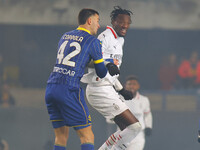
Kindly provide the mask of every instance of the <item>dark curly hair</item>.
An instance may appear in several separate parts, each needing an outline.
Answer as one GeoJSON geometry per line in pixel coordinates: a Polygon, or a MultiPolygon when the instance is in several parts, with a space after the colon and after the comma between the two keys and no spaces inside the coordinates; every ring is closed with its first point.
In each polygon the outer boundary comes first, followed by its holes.
{"type": "Polygon", "coordinates": [[[130,16],[133,15],[133,12],[129,10],[123,9],[119,6],[114,6],[114,10],[112,11],[110,15],[111,19],[111,21],[114,21],[119,14],[125,14],[130,16]]]}

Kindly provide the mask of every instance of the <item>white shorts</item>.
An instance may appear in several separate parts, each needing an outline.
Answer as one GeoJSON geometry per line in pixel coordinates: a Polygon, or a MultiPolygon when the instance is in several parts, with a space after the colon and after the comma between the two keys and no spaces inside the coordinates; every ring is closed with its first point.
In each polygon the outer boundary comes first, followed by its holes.
{"type": "Polygon", "coordinates": [[[120,99],[120,97],[113,87],[114,86],[93,86],[89,84],[86,89],[86,96],[88,101],[90,105],[103,115],[106,119],[110,119],[111,120],[116,116],[120,114],[126,110],[129,109],[127,105],[120,99]]]}

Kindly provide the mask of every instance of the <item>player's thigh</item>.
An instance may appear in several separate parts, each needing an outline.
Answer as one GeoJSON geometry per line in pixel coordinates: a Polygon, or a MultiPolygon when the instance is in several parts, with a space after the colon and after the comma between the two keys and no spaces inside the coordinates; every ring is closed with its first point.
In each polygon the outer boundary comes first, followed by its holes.
{"type": "Polygon", "coordinates": [[[58,128],[65,125],[64,121],[64,117],[63,119],[58,103],[59,105],[58,95],[60,96],[59,92],[57,90],[59,89],[57,85],[55,84],[48,84],[46,88],[45,99],[46,104],[47,108],[50,118],[50,119],[52,122],[52,124],[54,128],[58,128]]]}
{"type": "Polygon", "coordinates": [[[85,101],[84,97],[84,93],[82,89],[80,88],[76,88],[67,86],[63,84],[64,85],[51,84],[53,85],[48,85],[47,91],[46,94],[46,102],[48,110],[50,117],[50,121],[51,119],[54,128],[58,128],[62,126],[77,127],[79,128],[87,126],[91,123],[91,119],[88,108],[85,101]]]}
{"type": "Polygon", "coordinates": [[[77,129],[83,128],[91,124],[91,117],[89,113],[89,110],[85,101],[84,94],[84,92],[82,88],[70,88],[65,92],[66,96],[64,97],[64,101],[59,105],[61,110],[62,114],[67,126],[73,127],[77,129]]]}
{"type": "Polygon", "coordinates": [[[120,114],[127,109],[128,109],[128,106],[123,102],[121,100],[118,94],[114,89],[112,86],[105,86],[97,87],[88,85],[86,89],[86,95],[87,99],[91,106],[95,108],[98,111],[105,117],[108,119],[111,119],[115,117],[115,116],[120,114]]]}

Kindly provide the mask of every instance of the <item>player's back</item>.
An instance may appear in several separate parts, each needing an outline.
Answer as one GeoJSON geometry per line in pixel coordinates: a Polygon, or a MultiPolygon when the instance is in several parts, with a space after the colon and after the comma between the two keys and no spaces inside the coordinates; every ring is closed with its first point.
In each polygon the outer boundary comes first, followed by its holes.
{"type": "Polygon", "coordinates": [[[91,56],[94,50],[93,50],[96,45],[99,46],[100,44],[99,40],[98,40],[93,36],[87,32],[82,30],[74,30],[64,34],[61,38],[58,44],[58,48],[57,57],[56,63],[47,83],[67,84],[68,85],[74,87],[79,87],[80,85],[80,80],[84,73],[84,70],[87,64],[91,59],[92,58],[91,56]]]}

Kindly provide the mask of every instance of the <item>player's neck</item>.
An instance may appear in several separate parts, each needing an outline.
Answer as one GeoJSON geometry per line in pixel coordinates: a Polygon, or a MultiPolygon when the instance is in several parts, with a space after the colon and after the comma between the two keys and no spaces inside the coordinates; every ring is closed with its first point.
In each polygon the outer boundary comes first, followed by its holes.
{"type": "Polygon", "coordinates": [[[82,25],[79,25],[79,28],[83,28],[87,30],[91,33],[90,27],[86,24],[82,25]]]}

